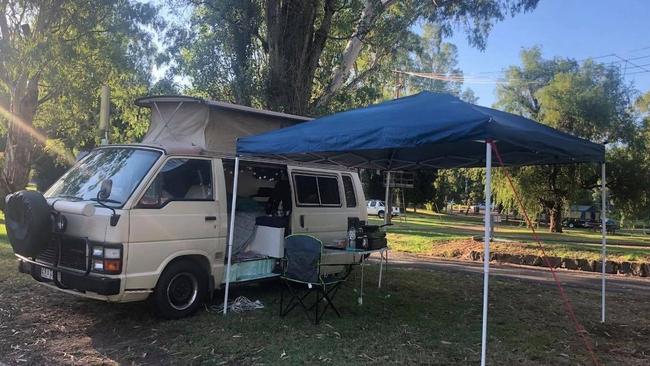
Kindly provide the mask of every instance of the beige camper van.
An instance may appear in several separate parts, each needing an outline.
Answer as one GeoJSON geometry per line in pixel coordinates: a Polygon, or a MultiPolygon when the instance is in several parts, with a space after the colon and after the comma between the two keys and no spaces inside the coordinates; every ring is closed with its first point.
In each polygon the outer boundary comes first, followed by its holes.
{"type": "Polygon", "coordinates": [[[231,283],[260,280],[278,276],[277,264],[283,253],[283,238],[290,233],[309,233],[328,243],[346,238],[350,220],[367,220],[366,202],[357,173],[327,165],[302,165],[276,159],[254,159],[240,158],[238,191],[233,192],[235,138],[305,122],[307,118],[187,97],[150,97],[137,100],[137,105],[151,109],[151,124],[142,144],[100,146],[83,157],[45,193],[23,191],[7,196],[7,223],[10,240],[19,261],[19,270],[45,285],[68,293],[111,302],[126,302],[150,299],[155,311],[165,318],[178,318],[192,314],[206,297],[224,284],[227,258],[227,236],[232,194],[237,194],[230,278],[231,283]]]}

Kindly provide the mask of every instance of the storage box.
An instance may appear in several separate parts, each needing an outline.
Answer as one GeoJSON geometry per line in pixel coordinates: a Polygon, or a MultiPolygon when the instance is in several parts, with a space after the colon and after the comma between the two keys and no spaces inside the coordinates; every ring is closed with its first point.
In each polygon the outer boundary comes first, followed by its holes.
{"type": "Polygon", "coordinates": [[[234,282],[247,281],[269,277],[278,276],[273,271],[275,267],[276,259],[272,258],[265,258],[263,259],[256,259],[233,263],[231,269],[231,281],[234,282]]]}
{"type": "Polygon", "coordinates": [[[284,228],[280,227],[276,227],[256,225],[254,231],[253,237],[247,249],[254,252],[275,258],[282,258],[284,255],[284,228]]]}

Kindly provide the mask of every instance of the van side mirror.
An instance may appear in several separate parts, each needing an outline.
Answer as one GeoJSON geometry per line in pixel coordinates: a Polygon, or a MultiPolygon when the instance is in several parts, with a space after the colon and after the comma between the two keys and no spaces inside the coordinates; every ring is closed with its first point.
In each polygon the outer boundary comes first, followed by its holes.
{"type": "Polygon", "coordinates": [[[112,188],[112,181],[111,179],[107,179],[102,181],[100,189],[98,193],[98,199],[101,200],[105,200],[109,198],[111,194],[112,188]]]}

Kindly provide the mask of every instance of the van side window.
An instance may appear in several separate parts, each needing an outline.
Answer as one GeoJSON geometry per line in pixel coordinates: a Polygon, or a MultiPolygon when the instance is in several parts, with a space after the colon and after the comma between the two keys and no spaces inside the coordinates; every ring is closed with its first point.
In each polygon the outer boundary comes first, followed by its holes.
{"type": "Polygon", "coordinates": [[[297,201],[298,205],[317,206],[336,206],[340,207],[341,203],[338,180],[336,177],[294,174],[293,175],[297,201]]]}
{"type": "Polygon", "coordinates": [[[213,201],[212,172],[211,161],[203,159],[190,159],[174,158],[168,160],[149,187],[137,205],[141,208],[158,208],[163,206],[172,201],[213,201]]]}
{"type": "Polygon", "coordinates": [[[343,185],[345,194],[346,204],[347,207],[356,207],[357,205],[356,195],[355,194],[354,187],[351,176],[346,175],[342,175],[343,185]]]}
{"type": "Polygon", "coordinates": [[[338,183],[338,179],[334,177],[324,177],[318,176],[318,187],[321,201],[321,205],[339,205],[341,204],[339,188],[338,183]]]}
{"type": "Polygon", "coordinates": [[[314,176],[298,175],[294,176],[295,181],[297,200],[298,204],[315,205],[319,205],[320,203],[318,193],[317,178],[314,176]]]}

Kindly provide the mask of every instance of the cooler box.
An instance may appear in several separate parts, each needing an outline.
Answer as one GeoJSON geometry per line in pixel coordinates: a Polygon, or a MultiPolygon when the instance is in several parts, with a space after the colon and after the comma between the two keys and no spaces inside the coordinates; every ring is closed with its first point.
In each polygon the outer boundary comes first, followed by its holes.
{"type": "Polygon", "coordinates": [[[248,246],[248,250],[274,258],[282,258],[284,255],[284,237],[287,221],[286,217],[275,217],[261,216],[256,219],[256,224],[252,240],[248,246]]]}

